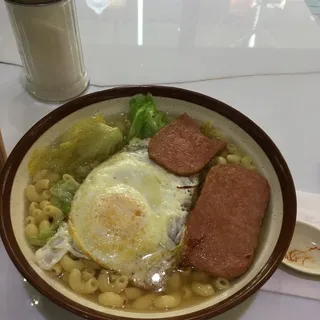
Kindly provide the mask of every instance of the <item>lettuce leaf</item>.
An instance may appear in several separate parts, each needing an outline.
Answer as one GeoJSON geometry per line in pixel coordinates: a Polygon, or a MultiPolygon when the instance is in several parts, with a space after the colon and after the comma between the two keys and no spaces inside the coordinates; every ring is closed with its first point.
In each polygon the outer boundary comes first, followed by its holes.
{"type": "Polygon", "coordinates": [[[34,237],[27,237],[27,239],[30,244],[30,245],[35,246],[41,247],[45,245],[49,239],[53,237],[55,234],[61,222],[62,221],[59,220],[55,221],[48,227],[40,231],[38,236],[34,237]]]}
{"type": "Polygon", "coordinates": [[[55,206],[57,207],[66,215],[68,214],[71,208],[71,204],[75,194],[78,189],[80,185],[79,183],[74,180],[66,180],[68,181],[61,180],[50,189],[51,195],[52,195],[51,199],[51,203],[55,206]]]}
{"type": "Polygon", "coordinates": [[[161,111],[157,110],[155,102],[151,94],[143,95],[139,94],[131,98],[130,103],[130,108],[128,117],[131,122],[131,126],[129,130],[128,137],[128,141],[135,137],[142,139],[145,139],[151,137],[156,133],[163,127],[169,123],[167,116],[161,111]]]}

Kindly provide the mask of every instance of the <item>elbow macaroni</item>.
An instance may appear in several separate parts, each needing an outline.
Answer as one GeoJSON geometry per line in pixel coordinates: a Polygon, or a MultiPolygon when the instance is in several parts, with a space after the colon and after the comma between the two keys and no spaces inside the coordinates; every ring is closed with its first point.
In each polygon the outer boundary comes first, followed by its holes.
{"type": "Polygon", "coordinates": [[[41,201],[39,205],[40,209],[42,209],[46,206],[49,205],[51,205],[51,202],[47,200],[42,200],[44,201],[41,201]]]}
{"type": "Polygon", "coordinates": [[[35,187],[36,191],[40,193],[45,190],[49,190],[50,180],[46,179],[40,179],[42,180],[38,180],[35,184],[35,187]]]}
{"type": "Polygon", "coordinates": [[[39,223],[39,227],[38,227],[40,232],[49,228],[50,226],[50,222],[48,220],[44,220],[39,223]]]}
{"type": "Polygon", "coordinates": [[[121,307],[123,306],[125,301],[123,297],[122,298],[119,294],[112,292],[107,292],[99,294],[98,299],[99,303],[105,306],[110,307],[121,307]]]}
{"type": "Polygon", "coordinates": [[[206,284],[194,281],[194,282],[191,283],[191,289],[193,293],[199,296],[204,297],[208,297],[213,296],[215,292],[213,288],[210,284],[206,284]]]}
{"type": "Polygon", "coordinates": [[[124,289],[125,294],[128,300],[136,300],[136,299],[141,297],[143,294],[142,290],[138,288],[132,287],[128,287],[124,289]]]}
{"type": "Polygon", "coordinates": [[[251,168],[253,164],[253,159],[251,157],[247,156],[243,156],[241,160],[241,165],[242,165],[247,168],[251,168]]]}
{"type": "Polygon", "coordinates": [[[40,209],[40,207],[38,203],[36,202],[31,202],[29,206],[28,214],[31,216],[33,216],[33,214],[34,210],[39,209],[40,209]]]}
{"type": "Polygon", "coordinates": [[[112,282],[114,282],[117,278],[119,276],[113,273],[109,273],[109,281],[112,282]]]}
{"type": "Polygon", "coordinates": [[[83,262],[81,261],[83,260],[74,260],[71,258],[66,254],[61,258],[60,263],[64,271],[70,272],[74,269],[83,270],[84,268],[85,267],[83,262]]]}
{"type": "Polygon", "coordinates": [[[214,160],[216,164],[227,164],[227,162],[226,158],[225,158],[221,156],[217,156],[214,160]]]}
{"type": "Polygon", "coordinates": [[[29,224],[25,227],[25,230],[26,236],[30,238],[37,237],[39,233],[38,227],[34,224],[31,223],[29,224]]]}
{"type": "Polygon", "coordinates": [[[102,270],[98,277],[98,282],[100,291],[104,293],[105,292],[114,292],[114,289],[109,280],[109,277],[106,271],[107,270],[102,270]]]}
{"type": "Polygon", "coordinates": [[[32,213],[32,215],[34,218],[36,222],[36,223],[40,223],[42,221],[47,219],[47,217],[45,213],[40,209],[34,209],[32,213]]]}
{"type": "Polygon", "coordinates": [[[63,212],[57,207],[50,204],[49,205],[45,205],[42,210],[44,213],[46,215],[53,218],[55,220],[57,220],[63,217],[63,212]]]}
{"type": "Polygon", "coordinates": [[[50,270],[54,276],[59,276],[61,275],[63,270],[62,269],[61,265],[58,263],[54,265],[53,265],[51,269],[50,270]]]}
{"type": "Polygon", "coordinates": [[[81,271],[78,269],[72,269],[69,275],[68,280],[69,284],[73,291],[77,293],[84,294],[90,294],[94,292],[99,288],[97,279],[93,278],[91,278],[87,281],[83,281],[81,278],[81,271]]]}
{"type": "Polygon", "coordinates": [[[120,275],[122,276],[117,277],[114,282],[114,285],[116,289],[121,291],[125,289],[128,285],[129,281],[128,277],[124,275],[120,275]]]}
{"type": "Polygon", "coordinates": [[[229,154],[227,157],[227,162],[229,163],[236,164],[240,164],[241,158],[241,156],[232,154],[229,154]]]}
{"type": "Polygon", "coordinates": [[[230,284],[228,280],[224,278],[218,278],[213,281],[213,286],[218,290],[225,290],[229,288],[230,286],[230,284]]]}
{"type": "Polygon", "coordinates": [[[30,216],[29,215],[26,219],[26,225],[31,224],[36,224],[36,221],[34,217],[30,216]]]}
{"type": "Polygon", "coordinates": [[[155,297],[155,296],[152,292],[151,294],[147,294],[143,296],[138,298],[132,303],[132,307],[135,309],[139,309],[140,310],[145,309],[149,309],[152,305],[153,301],[155,297]]]}
{"type": "Polygon", "coordinates": [[[49,171],[45,169],[42,170],[38,172],[34,175],[32,180],[33,182],[34,183],[35,183],[40,180],[45,179],[47,176],[49,171]]]}
{"type": "Polygon", "coordinates": [[[226,149],[227,147],[228,152],[232,155],[239,155],[239,151],[236,145],[232,144],[233,143],[228,143],[226,149]]]}
{"type": "Polygon", "coordinates": [[[100,292],[108,292],[119,293],[124,290],[127,286],[129,281],[127,276],[124,276],[124,275],[116,277],[114,281],[112,283],[108,274],[105,271],[101,272],[98,278],[100,292]]]}
{"type": "Polygon", "coordinates": [[[50,172],[50,171],[45,169],[40,171],[33,176],[32,182],[35,183],[36,183],[41,180],[46,179],[50,181],[52,183],[56,182],[60,180],[60,175],[54,172],[50,172]]]}
{"type": "Polygon", "coordinates": [[[41,193],[37,191],[35,186],[33,185],[28,185],[25,190],[25,194],[27,198],[30,202],[35,202],[40,203],[41,201],[50,199],[51,195],[49,190],[45,190],[41,192],[41,193]]]}
{"type": "Polygon", "coordinates": [[[175,294],[168,295],[164,295],[155,297],[153,301],[153,305],[157,308],[162,309],[167,309],[174,308],[180,305],[181,301],[181,296],[177,293],[173,293],[175,294]]]}
{"type": "Polygon", "coordinates": [[[94,277],[95,275],[95,271],[94,269],[86,268],[82,271],[82,279],[85,281],[89,280],[89,279],[94,277]]]}

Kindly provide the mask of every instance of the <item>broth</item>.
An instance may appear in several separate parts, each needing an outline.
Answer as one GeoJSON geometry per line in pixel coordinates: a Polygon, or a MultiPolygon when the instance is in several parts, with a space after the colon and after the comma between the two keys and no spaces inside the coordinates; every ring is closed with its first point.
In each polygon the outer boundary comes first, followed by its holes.
{"type": "MultiPolygon", "coordinates": [[[[163,310],[169,310],[181,309],[192,306],[207,300],[213,296],[212,294],[207,297],[198,295],[192,292],[192,288],[191,286],[192,282],[199,283],[206,285],[212,286],[214,291],[214,295],[220,294],[227,290],[231,284],[227,279],[220,279],[212,277],[204,272],[198,271],[193,268],[184,269],[180,268],[175,270],[174,269],[173,278],[176,283],[173,285],[169,283],[168,287],[161,292],[154,291],[150,290],[142,289],[133,285],[128,286],[129,289],[136,288],[141,291],[141,298],[154,293],[154,297],[159,297],[162,295],[167,295],[174,294],[178,292],[181,296],[181,302],[177,307],[171,308],[164,308],[163,310]],[[220,281],[224,286],[219,285],[220,281]],[[179,279],[177,282],[177,274],[179,279]]],[[[138,299],[132,299],[127,297],[125,291],[122,291],[119,295],[124,298],[124,305],[120,308],[132,312],[137,312],[141,311],[146,312],[154,312],[160,309],[156,307],[151,303],[148,307],[142,309],[135,307],[134,302],[138,299]]],[[[86,296],[86,298],[93,302],[98,303],[98,297],[101,292],[99,290],[86,296]]],[[[68,279],[68,272],[63,272],[59,277],[60,281],[66,286],[69,286],[68,279]]],[[[110,278],[114,279],[117,275],[110,273],[110,278]]],[[[96,278],[100,271],[100,270],[96,270],[96,278]]]]}

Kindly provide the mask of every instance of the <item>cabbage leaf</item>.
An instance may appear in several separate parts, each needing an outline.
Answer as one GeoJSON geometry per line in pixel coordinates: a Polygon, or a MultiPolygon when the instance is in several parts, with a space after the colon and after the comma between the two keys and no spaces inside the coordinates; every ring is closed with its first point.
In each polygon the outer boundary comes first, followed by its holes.
{"type": "Polygon", "coordinates": [[[123,141],[123,137],[121,132],[117,127],[113,127],[106,125],[104,118],[99,115],[87,119],[79,121],[57,139],[52,145],[36,149],[32,154],[28,166],[30,174],[33,175],[44,168],[61,174],[68,173],[75,176],[79,168],[90,167],[92,163],[98,164],[105,160],[116,151],[123,141]]]}

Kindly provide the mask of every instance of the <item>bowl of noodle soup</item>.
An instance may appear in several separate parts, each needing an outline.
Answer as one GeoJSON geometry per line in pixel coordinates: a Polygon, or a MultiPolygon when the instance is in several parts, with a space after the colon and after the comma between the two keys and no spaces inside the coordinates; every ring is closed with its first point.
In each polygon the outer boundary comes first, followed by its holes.
{"type": "Polygon", "coordinates": [[[209,319],[234,307],[256,292],[270,277],[281,262],[290,244],[296,217],[296,198],[294,184],[288,167],[280,152],[267,134],[243,114],[222,102],[204,95],[179,88],[156,86],[134,86],[110,89],[86,95],[71,101],[51,112],[32,127],[20,140],[10,155],[1,175],[0,183],[1,189],[1,236],[9,256],[23,277],[41,293],[52,301],[75,314],[91,319],[209,319]],[[186,220],[200,191],[189,189],[204,183],[200,174],[183,176],[168,172],[148,157],[148,139],[186,112],[197,124],[204,134],[222,141],[225,147],[210,161],[211,165],[238,165],[257,172],[267,180],[270,187],[270,198],[259,232],[259,239],[249,266],[241,275],[232,278],[220,276],[180,262],[186,220]],[[143,120],[147,119],[147,110],[153,112],[148,125],[136,125],[142,117],[137,108],[152,101],[144,101],[145,97],[155,100],[157,109],[146,108],[143,120]],[[138,252],[153,252],[151,254],[137,257],[138,252]],[[134,214],[126,213],[130,208],[134,214]]]}

